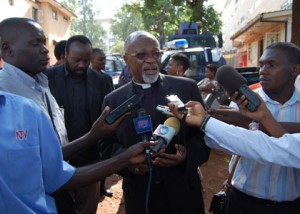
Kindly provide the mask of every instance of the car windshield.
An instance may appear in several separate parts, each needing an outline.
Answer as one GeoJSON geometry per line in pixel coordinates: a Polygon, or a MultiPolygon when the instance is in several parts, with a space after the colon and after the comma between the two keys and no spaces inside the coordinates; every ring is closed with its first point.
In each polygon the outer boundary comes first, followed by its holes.
{"type": "MultiPolygon", "coordinates": [[[[196,52],[181,52],[183,53],[187,55],[190,61],[190,68],[188,72],[184,74],[188,77],[191,77],[198,80],[203,79],[205,76],[205,69],[206,63],[204,53],[203,51],[200,51],[196,52]]],[[[176,52],[180,52],[181,51],[173,51],[169,52],[165,52],[163,56],[162,57],[162,61],[161,72],[166,74],[167,72],[168,61],[169,61],[171,55],[176,52]]]]}
{"type": "Polygon", "coordinates": [[[107,58],[106,61],[105,69],[106,71],[115,72],[121,72],[123,67],[124,67],[124,63],[123,59],[115,57],[113,58],[107,58]]]}
{"type": "Polygon", "coordinates": [[[205,47],[215,47],[216,45],[214,40],[213,37],[210,37],[200,36],[198,37],[194,37],[193,39],[194,47],[200,47],[198,46],[205,47]]]}

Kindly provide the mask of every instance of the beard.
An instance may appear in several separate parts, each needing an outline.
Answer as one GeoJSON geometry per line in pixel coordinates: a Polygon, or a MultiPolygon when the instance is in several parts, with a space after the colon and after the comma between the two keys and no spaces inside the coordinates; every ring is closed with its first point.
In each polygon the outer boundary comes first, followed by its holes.
{"type": "Polygon", "coordinates": [[[150,84],[156,82],[159,77],[159,67],[158,63],[155,63],[151,64],[145,64],[147,65],[143,66],[142,71],[142,77],[144,82],[150,84]],[[146,68],[156,69],[158,71],[154,74],[146,74],[145,69],[146,68]]]}
{"type": "Polygon", "coordinates": [[[79,78],[85,76],[87,72],[87,69],[82,68],[74,69],[71,68],[68,62],[66,62],[66,66],[67,70],[71,76],[79,78]]]}
{"type": "Polygon", "coordinates": [[[152,75],[148,75],[143,72],[142,75],[144,82],[150,84],[156,82],[159,76],[159,72],[156,72],[158,73],[152,75]]]}

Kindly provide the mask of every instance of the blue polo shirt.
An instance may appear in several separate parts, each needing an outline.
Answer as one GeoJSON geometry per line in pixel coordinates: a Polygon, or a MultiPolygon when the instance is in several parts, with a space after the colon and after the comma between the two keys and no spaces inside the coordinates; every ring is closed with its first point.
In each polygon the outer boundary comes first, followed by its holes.
{"type": "Polygon", "coordinates": [[[67,182],[74,174],[75,168],[63,161],[60,145],[56,135],[47,117],[34,102],[28,99],[0,91],[0,174],[0,213],[20,213],[24,214],[29,213],[57,213],[54,199],[49,195],[57,190],[67,182]]]}

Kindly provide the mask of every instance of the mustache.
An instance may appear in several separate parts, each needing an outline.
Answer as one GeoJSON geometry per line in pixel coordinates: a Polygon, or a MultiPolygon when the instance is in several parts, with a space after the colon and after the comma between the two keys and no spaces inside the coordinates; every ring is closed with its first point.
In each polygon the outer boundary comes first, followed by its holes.
{"type": "Polygon", "coordinates": [[[144,63],[142,67],[143,70],[148,69],[159,69],[160,66],[159,65],[157,62],[152,62],[154,63],[144,63]]]}
{"type": "Polygon", "coordinates": [[[88,70],[83,68],[77,68],[79,69],[75,69],[74,72],[86,72],[88,70]]]}

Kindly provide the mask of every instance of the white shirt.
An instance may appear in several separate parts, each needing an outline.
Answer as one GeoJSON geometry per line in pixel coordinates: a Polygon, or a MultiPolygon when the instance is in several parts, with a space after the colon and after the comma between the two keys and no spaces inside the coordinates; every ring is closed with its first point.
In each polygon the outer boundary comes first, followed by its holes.
{"type": "MultiPolygon", "coordinates": [[[[276,201],[280,202],[285,201],[292,201],[300,197],[300,169],[285,167],[275,164],[263,164],[256,160],[247,158],[242,156],[239,161],[232,179],[232,185],[237,189],[244,193],[254,197],[276,201]]],[[[262,88],[257,90],[258,93],[266,103],[268,108],[276,120],[282,122],[300,122],[300,94],[295,90],[291,98],[282,105],[269,97],[263,92],[262,88]]],[[[244,140],[254,142],[256,139],[252,139],[252,135],[246,135],[244,140]]],[[[239,139],[231,138],[233,144],[241,143],[239,139]]],[[[235,157],[233,157],[230,163],[231,168],[235,160],[235,157]]],[[[280,152],[275,155],[281,156],[285,156],[280,152]]],[[[257,141],[262,143],[261,141],[257,141]]]]}
{"type": "Polygon", "coordinates": [[[279,138],[271,137],[267,135],[263,132],[258,130],[254,131],[231,125],[225,123],[214,118],[210,118],[206,126],[205,131],[206,137],[211,139],[216,143],[212,143],[212,141],[207,141],[210,147],[216,149],[222,149],[232,154],[237,154],[243,157],[255,160],[263,164],[270,163],[276,164],[287,167],[291,167],[300,169],[300,134],[286,134],[279,138]],[[234,141],[231,139],[235,139],[234,141]]]}

